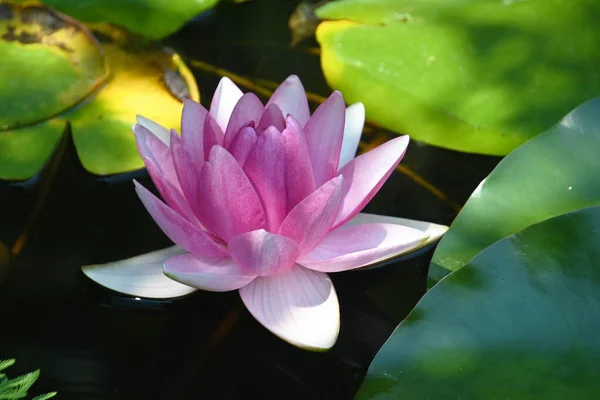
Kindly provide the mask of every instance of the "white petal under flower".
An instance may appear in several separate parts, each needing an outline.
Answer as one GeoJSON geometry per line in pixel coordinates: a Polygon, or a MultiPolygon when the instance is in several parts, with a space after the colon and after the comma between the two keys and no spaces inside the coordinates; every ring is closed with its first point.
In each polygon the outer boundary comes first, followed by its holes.
{"type": "Polygon", "coordinates": [[[260,277],[239,290],[242,299],[251,314],[265,327],[277,336],[293,345],[306,349],[316,351],[324,351],[329,349],[335,344],[339,331],[340,317],[338,299],[332,283],[327,274],[306,269],[299,266],[294,266],[283,273],[267,277],[260,277]]]}
{"type": "Polygon", "coordinates": [[[413,253],[438,241],[446,232],[449,228],[448,226],[422,221],[389,216],[364,213],[359,213],[349,221],[346,225],[347,226],[372,223],[380,223],[401,225],[417,229],[428,235],[427,239],[403,254],[397,258],[398,260],[407,258],[413,253]]]}
{"type": "Polygon", "coordinates": [[[147,129],[168,146],[170,146],[170,131],[164,127],[149,119],[140,115],[136,115],[137,123],[141,125],[147,129]]]}
{"type": "Polygon", "coordinates": [[[113,262],[82,267],[83,272],[91,279],[103,286],[118,292],[144,298],[162,299],[183,296],[195,291],[196,289],[170,279],[163,274],[163,262],[170,257],[186,253],[183,249],[173,246],[168,248],[113,262]]]}
{"type": "Polygon", "coordinates": [[[240,98],[242,97],[243,93],[229,78],[223,77],[220,81],[218,86],[213,96],[210,109],[210,115],[214,118],[221,129],[225,132],[229,120],[235,106],[240,98]]]}
{"type": "Polygon", "coordinates": [[[338,169],[341,168],[355,157],[357,151],[364,126],[365,120],[365,109],[363,103],[356,103],[346,108],[346,114],[342,145],[338,169]]]}

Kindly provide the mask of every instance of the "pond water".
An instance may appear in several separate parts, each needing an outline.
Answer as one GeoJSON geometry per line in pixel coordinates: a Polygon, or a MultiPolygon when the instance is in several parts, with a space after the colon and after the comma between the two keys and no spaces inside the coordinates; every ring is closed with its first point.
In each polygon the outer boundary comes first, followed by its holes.
{"type": "MultiPolygon", "coordinates": [[[[81,265],[106,262],[169,246],[170,242],[155,225],[133,191],[132,176],[151,188],[145,171],[101,179],[84,172],[68,137],[44,171],[32,181],[24,183],[3,182],[0,186],[0,325],[0,358],[17,358],[17,364],[8,371],[12,375],[41,368],[42,374],[33,393],[57,390],[61,400],[176,399],[352,399],[378,349],[424,293],[432,248],[411,259],[373,270],[342,273],[333,275],[341,306],[341,329],[338,343],[329,353],[310,353],[287,345],[259,325],[244,308],[237,293],[198,292],[186,298],[169,301],[153,301],[120,295],[97,286],[80,272],[81,265]]],[[[307,39],[291,50],[288,17],[298,3],[294,1],[258,0],[237,4],[227,2],[194,20],[166,41],[189,61],[193,59],[248,78],[279,82],[292,73],[299,75],[308,91],[325,96],[330,92],[321,73],[315,39],[307,39]]],[[[498,162],[497,158],[457,153],[412,142],[402,164],[405,172],[396,171],[364,211],[449,224],[469,195],[498,162]]],[[[206,104],[219,79],[218,72],[205,67],[193,69],[206,104]]],[[[365,145],[385,140],[394,135],[371,126],[363,141],[365,145]]]]}

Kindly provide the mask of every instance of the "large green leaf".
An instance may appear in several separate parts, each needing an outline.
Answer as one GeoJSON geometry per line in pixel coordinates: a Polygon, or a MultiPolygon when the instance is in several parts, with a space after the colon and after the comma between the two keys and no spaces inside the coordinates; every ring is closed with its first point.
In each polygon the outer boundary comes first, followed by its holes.
{"type": "Polygon", "coordinates": [[[468,265],[448,276],[426,294],[414,310],[400,325],[375,358],[357,399],[390,399],[416,400],[429,399],[495,400],[506,399],[596,399],[600,390],[600,343],[597,338],[600,327],[600,246],[600,207],[592,207],[550,219],[497,242],[475,257],[468,265]]]}
{"type": "Polygon", "coordinates": [[[322,22],[317,31],[317,38],[321,45],[321,62],[326,79],[331,86],[342,91],[350,102],[361,101],[365,104],[367,116],[389,129],[408,134],[419,141],[456,150],[497,155],[504,155],[530,138],[548,129],[570,110],[585,101],[600,94],[600,25],[596,23],[600,15],[600,3],[595,0],[539,0],[517,1],[483,0],[371,0],[344,0],[330,3],[318,9],[316,14],[321,18],[334,20],[322,22]]]}
{"type": "Polygon", "coordinates": [[[183,26],[186,22],[198,14],[214,6],[220,0],[80,0],[42,0],[40,1],[72,17],[85,22],[109,22],[126,27],[134,32],[140,33],[149,38],[158,39],[173,33],[183,26]]]}
{"type": "Polygon", "coordinates": [[[66,123],[71,123],[73,138],[82,164],[89,172],[100,175],[114,174],[142,168],[143,164],[137,151],[131,129],[138,113],[169,127],[179,128],[183,96],[199,100],[198,90],[193,77],[178,55],[123,29],[104,24],[90,25],[91,31],[70,19],[41,6],[18,6],[0,3],[0,16],[4,15],[5,31],[14,33],[20,40],[4,35],[0,40],[0,49],[14,47],[13,53],[19,55],[0,66],[5,84],[0,91],[0,121],[6,129],[0,132],[0,179],[25,180],[34,175],[45,163],[62,133],[66,123]],[[12,91],[12,82],[23,86],[12,91]]]}
{"type": "Polygon", "coordinates": [[[0,92],[0,129],[5,130],[44,120],[66,110],[84,98],[104,81],[108,72],[104,62],[99,44],[82,25],[64,18],[50,10],[37,6],[26,7],[14,4],[0,3],[0,52],[2,59],[0,66],[2,85],[0,92]]]}
{"type": "Polygon", "coordinates": [[[548,131],[536,137],[514,151],[502,160],[490,175],[482,182],[471,196],[440,243],[433,257],[432,267],[439,267],[452,271],[461,267],[482,250],[498,240],[540,221],[582,208],[600,204],[600,180],[597,175],[600,168],[600,96],[583,104],[564,117],[561,122],[548,131]]]}

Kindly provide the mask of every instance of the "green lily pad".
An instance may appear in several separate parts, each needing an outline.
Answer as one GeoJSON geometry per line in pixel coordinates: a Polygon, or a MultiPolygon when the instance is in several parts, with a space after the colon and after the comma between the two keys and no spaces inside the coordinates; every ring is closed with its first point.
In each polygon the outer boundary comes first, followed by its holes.
{"type": "Polygon", "coordinates": [[[379,352],[369,369],[366,379],[356,398],[384,400],[461,399],[465,400],[534,399],[594,399],[600,392],[600,343],[597,339],[600,323],[597,317],[600,301],[600,207],[592,207],[556,217],[530,227],[491,246],[478,255],[466,266],[448,276],[426,294],[379,352]]]}
{"type": "Polygon", "coordinates": [[[548,131],[534,138],[505,157],[473,193],[437,247],[432,263],[433,273],[454,271],[462,267],[479,252],[500,239],[546,219],[583,208],[600,204],[600,180],[597,175],[600,168],[600,96],[583,104],[564,117],[561,122],[548,131]]]}
{"type": "Polygon", "coordinates": [[[0,75],[3,79],[0,94],[0,130],[12,129],[47,119],[64,111],[83,99],[106,79],[108,71],[105,65],[100,45],[84,26],[66,18],[42,6],[25,6],[3,2],[0,6],[0,52],[2,59],[0,66],[0,75]]]}
{"type": "MultiPolygon", "coordinates": [[[[85,169],[96,175],[116,174],[143,168],[143,163],[137,151],[131,127],[139,113],[167,127],[179,128],[183,97],[199,100],[199,93],[193,76],[177,54],[155,43],[148,42],[139,36],[112,25],[100,24],[90,25],[89,30],[67,18],[40,6],[22,6],[23,10],[35,9],[37,13],[37,20],[51,17],[60,19],[62,25],[74,24],[96,43],[95,50],[108,72],[100,87],[61,113],[40,111],[41,107],[48,107],[43,101],[70,96],[73,91],[68,87],[62,88],[62,92],[48,94],[44,91],[25,93],[0,91],[4,97],[3,104],[10,103],[15,110],[23,109],[32,121],[40,121],[0,132],[0,179],[11,180],[26,180],[38,172],[48,158],[63,132],[66,123],[70,123],[77,153],[85,169]],[[30,101],[40,103],[37,115],[27,108],[30,101]]],[[[60,76],[47,73],[44,61],[39,59],[38,71],[34,71],[34,76],[46,74],[45,81],[61,80],[60,76]]],[[[82,43],[75,34],[73,38],[80,41],[69,42],[70,36],[64,35],[64,45],[74,49],[82,43]]],[[[36,51],[34,46],[22,46],[22,58],[26,59],[29,51],[36,51]]],[[[26,76],[31,71],[15,69],[10,77],[20,74],[26,76]]],[[[40,40],[44,44],[52,39],[40,32],[40,40]]],[[[12,118],[20,118],[18,112],[14,111],[12,118]]],[[[37,82],[42,87],[46,82],[37,82]]]]}
{"type": "MultiPolygon", "coordinates": [[[[108,0],[41,0],[40,2],[85,23],[104,22],[121,26],[151,39],[159,39],[174,33],[181,28],[184,24],[197,15],[215,6],[219,0],[108,0]]],[[[35,3],[37,0],[11,0],[18,3],[35,3]]]]}
{"type": "Polygon", "coordinates": [[[322,22],[317,29],[317,39],[321,45],[321,62],[323,71],[330,86],[343,92],[349,102],[361,101],[365,104],[367,116],[387,128],[430,144],[460,151],[499,155],[504,155],[534,136],[548,129],[574,107],[600,94],[600,26],[596,23],[600,15],[600,3],[594,0],[530,0],[526,1],[474,0],[395,0],[342,0],[325,5],[316,11],[320,18],[333,20],[322,22]]]}
{"type": "Polygon", "coordinates": [[[42,2],[72,17],[84,22],[107,22],[119,25],[152,39],[158,39],[173,33],[183,26],[187,21],[204,11],[211,8],[217,4],[219,0],[90,0],[42,0],[42,2]]]}

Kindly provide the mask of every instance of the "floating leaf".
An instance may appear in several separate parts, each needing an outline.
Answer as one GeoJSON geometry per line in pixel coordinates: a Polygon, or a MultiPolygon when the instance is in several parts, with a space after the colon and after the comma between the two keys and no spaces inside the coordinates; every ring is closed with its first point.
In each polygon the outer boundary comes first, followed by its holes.
{"type": "Polygon", "coordinates": [[[434,254],[432,265],[444,268],[446,273],[460,268],[479,252],[493,243],[528,226],[552,217],[579,209],[600,204],[600,180],[598,176],[600,161],[598,154],[600,147],[600,96],[583,104],[564,117],[559,124],[520,147],[503,159],[494,170],[479,186],[471,196],[441,241],[434,254]]]}
{"type": "Polygon", "coordinates": [[[426,294],[412,312],[399,326],[372,363],[357,399],[401,399],[405,400],[435,398],[474,400],[499,399],[594,399],[600,391],[600,343],[597,339],[600,323],[597,317],[600,300],[600,207],[592,207],[544,221],[494,244],[475,257],[468,265],[448,276],[426,294]]]}
{"type": "Polygon", "coordinates": [[[42,2],[72,17],[84,22],[107,22],[123,26],[133,31],[153,39],[158,39],[173,33],[183,26],[190,19],[217,4],[219,0],[84,0],[43,0],[42,2]]]}
{"type": "Polygon", "coordinates": [[[1,94],[0,117],[8,129],[0,133],[0,179],[25,180],[34,175],[48,158],[61,135],[67,122],[71,123],[74,142],[83,165],[89,172],[100,175],[116,174],[142,168],[143,164],[137,152],[131,128],[137,114],[142,114],[166,126],[178,128],[182,106],[181,99],[187,97],[199,100],[198,90],[193,77],[178,55],[154,43],[149,43],[136,35],[114,26],[99,24],[90,27],[92,33],[77,23],[44,7],[35,5],[23,6],[0,4],[0,16],[7,15],[21,23],[29,21],[27,28],[4,29],[22,40],[0,39],[0,49],[6,47],[21,55],[14,61],[3,63],[0,69],[6,82],[33,82],[24,85],[25,91],[3,89],[1,94]],[[103,67],[102,84],[93,94],[88,93],[101,82],[90,78],[93,67],[103,67]],[[56,64],[72,64],[71,68],[59,69],[56,64]],[[89,86],[76,80],[79,75],[89,86]],[[22,58],[25,67],[17,65],[22,58]],[[87,72],[78,72],[79,65],[87,72]],[[48,25],[59,29],[43,28],[48,25]]]}
{"type": "Polygon", "coordinates": [[[0,7],[0,52],[2,59],[0,66],[0,75],[3,79],[0,94],[0,127],[4,130],[15,128],[47,119],[66,110],[83,99],[106,78],[107,71],[99,44],[86,28],[78,23],[41,6],[24,6],[2,3],[0,7]]]}
{"type": "Polygon", "coordinates": [[[349,102],[363,101],[369,118],[394,131],[409,134],[417,140],[454,150],[499,155],[504,155],[534,136],[548,129],[570,110],[600,93],[600,54],[597,50],[600,46],[600,3],[594,0],[531,0],[527,1],[473,0],[395,0],[344,0],[330,3],[318,9],[316,14],[323,19],[338,19],[321,23],[317,30],[317,37],[322,49],[322,68],[329,85],[342,91],[349,102]]]}

